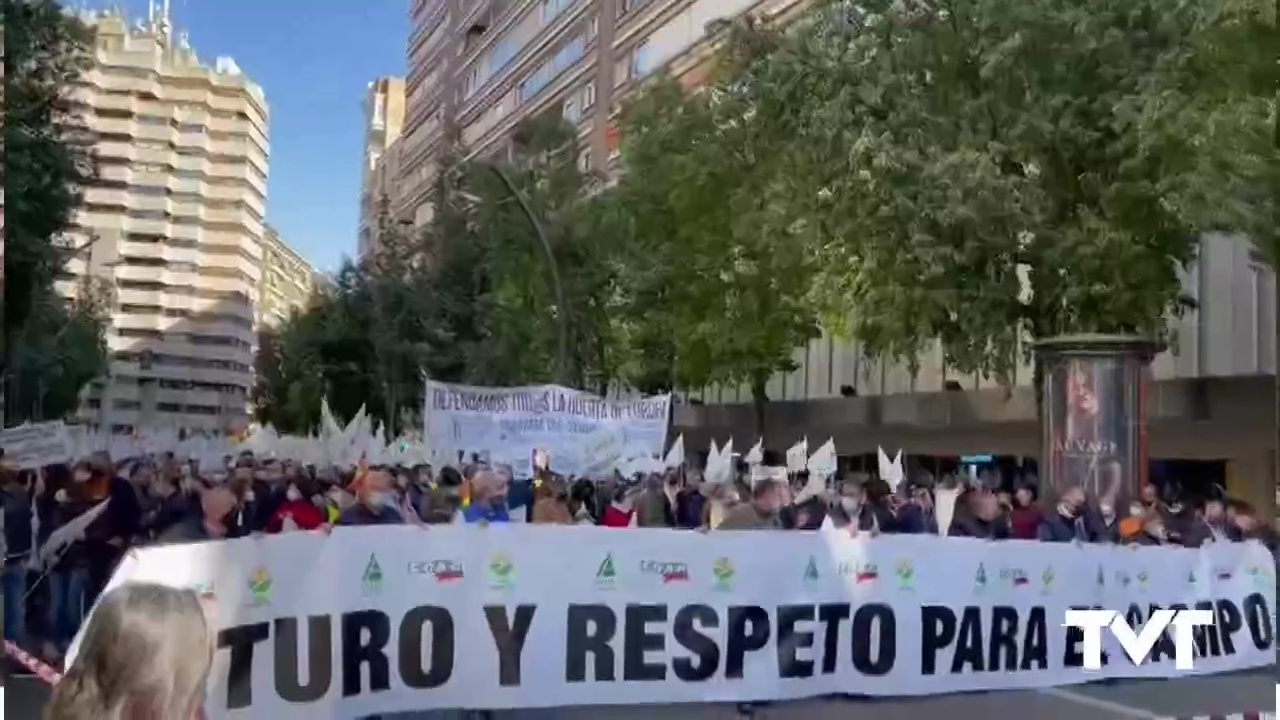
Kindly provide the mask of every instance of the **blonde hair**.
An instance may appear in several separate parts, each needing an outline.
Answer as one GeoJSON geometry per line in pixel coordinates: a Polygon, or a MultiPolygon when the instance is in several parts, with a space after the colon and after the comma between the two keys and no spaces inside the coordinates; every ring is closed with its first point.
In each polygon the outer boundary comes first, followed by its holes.
{"type": "Polygon", "coordinates": [[[105,594],[87,623],[75,661],[55,690],[45,714],[46,720],[191,720],[200,712],[214,649],[214,638],[199,598],[191,591],[150,584],[128,584],[105,594]]]}

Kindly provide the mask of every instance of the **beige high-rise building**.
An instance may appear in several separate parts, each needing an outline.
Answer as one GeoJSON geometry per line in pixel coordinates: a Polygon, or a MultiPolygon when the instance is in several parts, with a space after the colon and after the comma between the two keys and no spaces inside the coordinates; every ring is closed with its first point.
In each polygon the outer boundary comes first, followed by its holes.
{"type": "Polygon", "coordinates": [[[94,241],[69,267],[75,275],[90,273],[109,282],[114,292],[109,340],[109,374],[89,388],[80,409],[80,420],[103,431],[130,432],[157,427],[220,432],[236,431],[246,426],[261,278],[268,165],[268,111],[264,93],[228,58],[219,58],[211,65],[200,61],[183,34],[175,33],[165,12],[131,25],[118,12],[83,16],[97,31],[96,64],[73,95],[95,137],[100,179],[87,189],[68,240],[78,246],[94,241]]]}
{"type": "Polygon", "coordinates": [[[323,276],[309,263],[284,242],[276,230],[268,225],[265,230],[262,246],[261,281],[259,288],[259,297],[257,322],[260,326],[277,327],[295,310],[304,310],[315,292],[326,282],[323,276]]]}
{"type": "Polygon", "coordinates": [[[396,189],[395,179],[398,168],[394,158],[387,155],[400,136],[405,112],[404,78],[384,77],[370,83],[364,106],[366,125],[358,250],[361,257],[366,256],[376,245],[376,231],[377,217],[384,198],[390,203],[394,200],[396,189]]]}
{"type": "Polygon", "coordinates": [[[518,122],[551,109],[579,127],[584,147],[579,161],[584,169],[607,169],[616,157],[618,144],[612,115],[641,79],[661,68],[696,84],[709,50],[707,27],[750,11],[762,17],[786,16],[802,7],[806,0],[414,0],[410,9],[411,29],[408,45],[403,135],[382,158],[396,178],[391,209],[396,217],[422,225],[430,216],[429,196],[447,126],[458,128],[466,154],[501,156],[518,122]]]}

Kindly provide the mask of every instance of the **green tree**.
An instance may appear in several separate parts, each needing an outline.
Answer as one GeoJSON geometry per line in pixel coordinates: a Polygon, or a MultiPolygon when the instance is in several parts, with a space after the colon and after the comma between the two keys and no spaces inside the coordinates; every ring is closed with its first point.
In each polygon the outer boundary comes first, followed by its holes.
{"type": "Polygon", "coordinates": [[[1222,68],[1245,61],[1213,44],[1260,7],[1254,0],[1196,0],[1172,5],[1156,0],[1081,0],[1058,3],[1007,3],[985,0],[914,2],[825,3],[751,70],[792,125],[798,203],[788,215],[818,231],[829,251],[825,287],[839,293],[856,312],[848,329],[870,352],[910,360],[939,338],[949,363],[963,372],[979,372],[1009,381],[1024,339],[1080,332],[1138,333],[1164,338],[1167,318],[1184,310],[1178,271],[1194,259],[1199,233],[1212,228],[1253,228],[1262,207],[1230,179],[1252,173],[1255,162],[1274,164],[1255,140],[1269,118],[1265,104],[1233,89],[1222,68]]]}
{"type": "Polygon", "coordinates": [[[622,122],[624,173],[618,184],[617,201],[629,217],[633,233],[624,276],[630,301],[624,328],[650,366],[639,368],[641,382],[652,383],[653,361],[667,355],[675,361],[671,378],[680,387],[702,387],[712,384],[748,384],[762,425],[767,382],[776,372],[795,370],[794,350],[819,334],[825,306],[816,286],[823,255],[807,220],[787,215],[796,206],[793,159],[788,155],[789,129],[753,73],[753,64],[776,46],[773,32],[748,25],[728,29],[728,47],[708,88],[690,93],[672,79],[658,79],[628,106],[622,122]]]}
{"type": "Polygon", "coordinates": [[[11,424],[36,417],[55,418],[75,408],[75,396],[91,376],[102,369],[102,331],[104,315],[98,291],[89,284],[77,299],[67,300],[56,294],[54,282],[65,277],[66,262],[76,250],[62,242],[81,198],[80,190],[96,173],[82,136],[83,127],[69,110],[68,93],[91,63],[92,32],[54,1],[0,0],[6,58],[3,141],[5,200],[5,255],[4,259],[3,362],[0,373],[6,382],[5,422],[11,424]]]}

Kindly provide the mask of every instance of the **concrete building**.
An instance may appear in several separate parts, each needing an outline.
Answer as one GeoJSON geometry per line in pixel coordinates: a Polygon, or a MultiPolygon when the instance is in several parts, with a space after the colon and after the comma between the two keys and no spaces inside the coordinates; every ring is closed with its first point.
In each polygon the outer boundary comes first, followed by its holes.
{"type": "Polygon", "coordinates": [[[259,326],[278,326],[296,309],[305,309],[314,293],[326,282],[323,276],[295,251],[284,242],[277,231],[268,225],[265,229],[262,247],[258,310],[256,320],[259,326]]]}
{"type": "Polygon", "coordinates": [[[664,66],[678,75],[694,70],[707,51],[706,26],[748,11],[767,16],[790,12],[803,5],[803,0],[414,0],[411,7],[411,31],[408,44],[403,135],[383,160],[395,163],[396,184],[391,210],[397,218],[420,226],[430,218],[429,196],[447,126],[457,128],[465,155],[501,156],[518,122],[548,110],[560,112],[579,128],[583,141],[582,168],[605,169],[616,156],[617,144],[611,122],[620,102],[641,78],[664,66]]]}
{"type": "Polygon", "coordinates": [[[405,114],[405,82],[403,78],[385,77],[370,83],[364,106],[366,124],[358,252],[362,258],[374,247],[377,218],[383,198],[391,202],[396,195],[397,164],[394,157],[387,157],[389,151],[400,136],[405,114]]]}
{"type": "Polygon", "coordinates": [[[261,277],[268,164],[268,110],[264,94],[228,57],[204,64],[168,20],[167,10],[132,26],[117,12],[84,15],[97,30],[96,62],[73,97],[95,137],[100,179],[86,190],[68,241],[92,246],[69,265],[73,275],[90,273],[109,282],[114,290],[112,321],[107,335],[111,356],[108,376],[90,386],[80,408],[81,420],[104,431],[127,432],[156,427],[223,432],[239,430],[246,425],[261,277]]]}

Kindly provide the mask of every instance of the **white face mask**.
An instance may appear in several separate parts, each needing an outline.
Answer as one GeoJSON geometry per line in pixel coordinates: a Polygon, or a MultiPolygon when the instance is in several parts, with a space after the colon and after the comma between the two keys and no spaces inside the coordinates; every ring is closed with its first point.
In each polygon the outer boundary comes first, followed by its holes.
{"type": "Polygon", "coordinates": [[[369,504],[374,507],[383,507],[394,508],[396,505],[396,498],[394,494],[390,492],[377,492],[369,494],[369,504]]]}
{"type": "Polygon", "coordinates": [[[286,492],[286,498],[290,501],[297,501],[302,499],[302,493],[295,487],[297,486],[290,485],[286,492]]]}
{"type": "Polygon", "coordinates": [[[860,507],[860,503],[857,498],[847,497],[841,497],[840,501],[840,505],[844,512],[851,514],[857,512],[860,507]]]}

